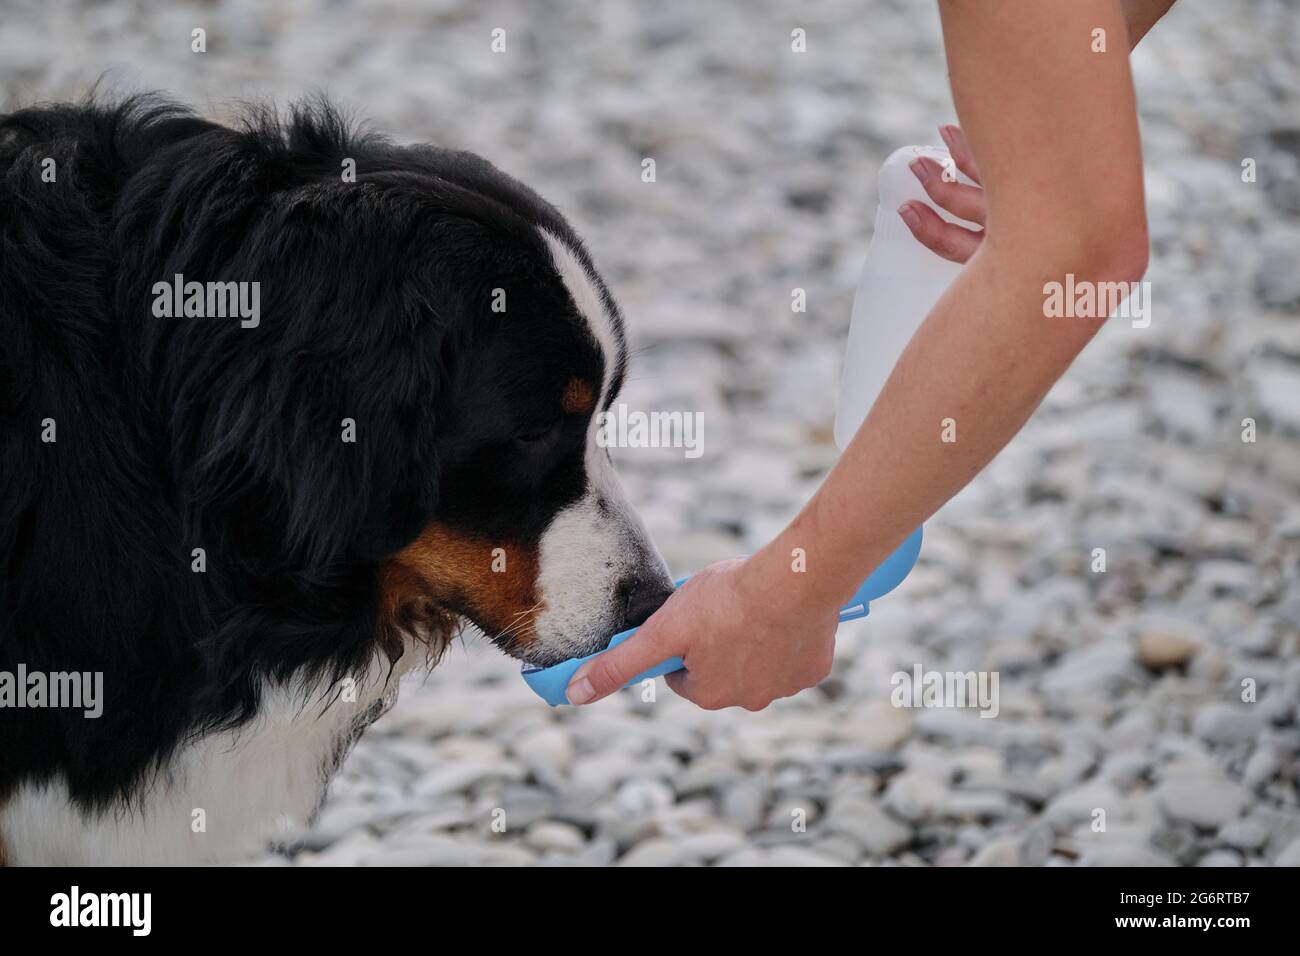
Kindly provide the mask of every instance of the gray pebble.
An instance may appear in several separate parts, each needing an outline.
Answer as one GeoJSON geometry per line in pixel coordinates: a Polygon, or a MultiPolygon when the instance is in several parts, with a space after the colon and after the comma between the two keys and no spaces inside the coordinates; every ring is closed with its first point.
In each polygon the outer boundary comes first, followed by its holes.
{"type": "Polygon", "coordinates": [[[1202,708],[1197,712],[1194,724],[1194,731],[1198,737],[1212,744],[1233,746],[1251,742],[1261,727],[1261,720],[1251,704],[1233,704],[1215,703],[1202,708]]]}
{"type": "Polygon", "coordinates": [[[828,812],[822,830],[844,834],[855,840],[868,852],[874,855],[890,854],[910,843],[913,836],[909,827],[892,817],[876,803],[862,798],[850,798],[835,802],[828,812]]]}
{"type": "Polygon", "coordinates": [[[1155,794],[1161,808],[1173,820],[1187,823],[1206,829],[1217,828],[1238,817],[1250,802],[1250,793],[1244,787],[1230,780],[1185,773],[1164,781],[1157,787],[1155,794]]]}

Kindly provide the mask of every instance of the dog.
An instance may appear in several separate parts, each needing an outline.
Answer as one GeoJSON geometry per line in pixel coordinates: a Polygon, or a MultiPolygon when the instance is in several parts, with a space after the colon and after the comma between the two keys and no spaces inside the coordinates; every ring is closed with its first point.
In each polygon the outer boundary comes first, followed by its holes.
{"type": "Polygon", "coordinates": [[[461,626],[474,625],[509,655],[538,666],[603,649],[612,634],[645,621],[673,590],[664,562],[622,491],[596,424],[620,392],[628,361],[621,312],[576,233],[552,204],[475,154],[423,145],[402,146],[353,125],[323,98],[297,104],[283,117],[263,106],[227,127],[152,94],[107,101],[94,95],[81,103],[34,106],[0,117],[0,678],[0,823],[0,852],[9,864],[188,864],[238,860],[313,819],[332,776],[357,736],[393,703],[401,674],[433,663],[461,626]],[[93,708],[61,696],[102,685],[93,708]]]}

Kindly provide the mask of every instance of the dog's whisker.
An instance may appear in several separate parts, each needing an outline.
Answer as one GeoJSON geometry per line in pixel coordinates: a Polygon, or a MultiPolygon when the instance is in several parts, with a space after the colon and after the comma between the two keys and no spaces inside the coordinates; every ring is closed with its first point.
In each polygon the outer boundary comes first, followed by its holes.
{"type": "Polygon", "coordinates": [[[539,601],[532,606],[513,615],[511,622],[494,637],[493,641],[499,641],[507,637],[517,637],[531,629],[535,632],[535,623],[528,616],[540,608],[543,602],[539,601]]]}

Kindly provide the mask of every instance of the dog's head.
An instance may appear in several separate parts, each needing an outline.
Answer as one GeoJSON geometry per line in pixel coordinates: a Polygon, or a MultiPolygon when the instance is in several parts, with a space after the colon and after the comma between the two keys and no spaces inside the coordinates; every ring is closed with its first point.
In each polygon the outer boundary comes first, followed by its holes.
{"type": "Polygon", "coordinates": [[[617,397],[626,370],[626,349],[619,310],[576,237],[558,219],[544,217],[520,249],[512,250],[510,268],[473,277],[462,330],[437,401],[438,504],[416,538],[385,563],[381,572],[385,618],[406,629],[445,609],[469,619],[506,651],[530,663],[544,665],[599,650],[615,632],[640,624],[673,590],[665,565],[625,496],[606,449],[597,442],[599,414],[617,397]]]}
{"type": "Polygon", "coordinates": [[[157,280],[258,282],[260,315],[255,323],[215,317],[151,323],[137,352],[147,358],[158,407],[169,410],[169,453],[189,536],[222,553],[213,570],[250,606],[295,588],[322,622],[335,612],[318,604],[344,591],[367,605],[382,638],[446,637],[450,620],[467,618],[513,656],[542,665],[601,649],[615,632],[642,622],[672,591],[666,567],[621,489],[596,425],[623,383],[627,356],[620,312],[579,239],[560,214],[536,194],[474,155],[350,135],[332,113],[296,113],[289,128],[216,135],[157,180],[137,176],[122,199],[124,234],[151,238],[122,252],[139,285],[119,294],[139,296],[157,280]]]}

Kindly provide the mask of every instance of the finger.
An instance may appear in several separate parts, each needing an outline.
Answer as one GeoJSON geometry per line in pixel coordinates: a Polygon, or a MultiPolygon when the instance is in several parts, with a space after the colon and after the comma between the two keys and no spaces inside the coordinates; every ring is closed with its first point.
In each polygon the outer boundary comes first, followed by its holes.
{"type": "Polygon", "coordinates": [[[726,706],[716,695],[710,697],[705,695],[697,680],[692,676],[689,670],[681,670],[665,675],[665,682],[674,693],[701,708],[707,710],[716,710],[726,706]]]}
{"type": "Polygon", "coordinates": [[[974,161],[973,154],[967,141],[960,128],[954,125],[939,126],[939,131],[958,169],[977,184],[982,182],[974,161]]]}
{"type": "Polygon", "coordinates": [[[688,670],[680,670],[664,675],[665,683],[675,694],[691,701],[690,674],[688,670]]]}
{"type": "Polygon", "coordinates": [[[623,687],[636,676],[673,656],[674,652],[665,650],[664,645],[647,624],[614,648],[599,654],[576,671],[566,688],[566,696],[571,704],[587,704],[603,698],[623,687]]]}
{"type": "Polygon", "coordinates": [[[943,166],[931,159],[920,156],[908,165],[927,193],[938,205],[962,219],[982,225],[985,223],[985,194],[981,188],[964,184],[944,176],[943,166]]]}
{"type": "Polygon", "coordinates": [[[916,201],[908,201],[898,208],[899,215],[919,242],[943,258],[958,263],[965,263],[978,247],[983,237],[983,231],[970,230],[944,220],[925,203],[916,201]]]}

